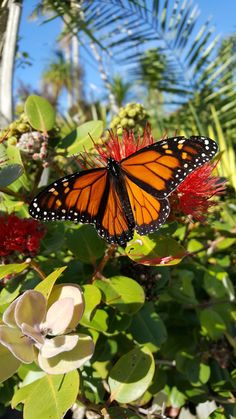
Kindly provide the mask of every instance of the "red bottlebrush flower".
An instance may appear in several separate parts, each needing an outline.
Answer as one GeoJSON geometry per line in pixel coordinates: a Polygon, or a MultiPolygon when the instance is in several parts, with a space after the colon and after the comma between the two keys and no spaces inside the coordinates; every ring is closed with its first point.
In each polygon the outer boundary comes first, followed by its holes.
{"type": "MultiPolygon", "coordinates": [[[[97,162],[99,166],[102,165],[107,164],[107,160],[111,157],[117,161],[121,161],[122,159],[127,157],[139,150],[145,147],[154,143],[154,137],[152,136],[151,129],[149,125],[147,125],[143,133],[142,138],[139,134],[137,138],[136,138],[133,131],[123,130],[122,138],[119,138],[119,136],[111,131],[109,131],[110,136],[109,140],[100,145],[95,143],[94,142],[94,147],[98,154],[96,157],[97,162]]],[[[89,167],[94,167],[95,160],[94,155],[90,156],[87,152],[81,156],[80,165],[85,169],[89,167]]]]}
{"type": "Polygon", "coordinates": [[[45,228],[38,221],[31,219],[22,219],[13,214],[0,217],[0,235],[1,239],[0,246],[0,257],[4,257],[8,256],[12,254],[16,251],[25,255],[34,255],[38,252],[41,240],[45,234],[45,228]]]}
{"type": "Polygon", "coordinates": [[[170,200],[173,206],[174,211],[178,210],[187,215],[191,215],[196,220],[202,222],[206,219],[209,208],[215,205],[215,201],[209,200],[214,196],[223,194],[225,190],[225,181],[223,181],[217,176],[213,176],[212,174],[218,162],[214,163],[208,162],[188,175],[182,183],[178,187],[175,192],[171,195],[170,200]]]}

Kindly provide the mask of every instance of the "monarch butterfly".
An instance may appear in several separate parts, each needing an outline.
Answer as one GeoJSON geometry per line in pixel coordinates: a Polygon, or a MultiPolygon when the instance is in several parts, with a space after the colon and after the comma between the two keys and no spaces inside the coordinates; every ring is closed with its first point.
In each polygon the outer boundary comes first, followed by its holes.
{"type": "Polygon", "coordinates": [[[147,146],[137,151],[120,161],[116,161],[113,157],[107,157],[107,166],[86,170],[61,178],[44,189],[30,204],[29,211],[32,217],[45,221],[54,220],[70,220],[74,222],[89,223],[94,225],[99,235],[104,238],[110,243],[117,243],[124,246],[133,236],[134,228],[141,236],[155,231],[164,223],[169,215],[170,209],[168,195],[175,190],[188,174],[211,159],[217,151],[217,144],[211,139],[200,136],[193,136],[188,139],[180,136],[163,140],[147,146]]]}

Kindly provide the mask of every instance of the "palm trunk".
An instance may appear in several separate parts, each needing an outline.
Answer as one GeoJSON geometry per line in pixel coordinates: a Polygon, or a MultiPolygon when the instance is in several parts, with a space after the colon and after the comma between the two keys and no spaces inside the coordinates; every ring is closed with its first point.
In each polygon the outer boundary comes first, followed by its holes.
{"type": "Polygon", "coordinates": [[[21,14],[22,4],[22,0],[8,0],[7,5],[9,11],[5,35],[5,39],[3,45],[3,49],[1,58],[0,79],[0,116],[2,120],[0,125],[4,124],[11,122],[13,118],[13,81],[15,58],[15,54],[20,20],[21,14]]]}

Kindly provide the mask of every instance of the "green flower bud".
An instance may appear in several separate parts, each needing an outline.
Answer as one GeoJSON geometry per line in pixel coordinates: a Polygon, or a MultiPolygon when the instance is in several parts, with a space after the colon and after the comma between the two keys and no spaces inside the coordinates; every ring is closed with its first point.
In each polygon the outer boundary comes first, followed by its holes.
{"type": "Polygon", "coordinates": [[[17,127],[19,132],[21,133],[28,132],[29,130],[29,125],[25,123],[20,123],[17,127]]]}
{"type": "Polygon", "coordinates": [[[134,127],[135,125],[135,121],[132,119],[128,119],[128,126],[130,127],[134,127]]]}
{"type": "Polygon", "coordinates": [[[16,145],[17,143],[17,137],[15,136],[10,136],[8,139],[8,144],[11,145],[16,145]]]}
{"type": "Polygon", "coordinates": [[[128,124],[128,119],[127,118],[123,118],[121,121],[121,125],[122,127],[126,127],[128,124]]]}

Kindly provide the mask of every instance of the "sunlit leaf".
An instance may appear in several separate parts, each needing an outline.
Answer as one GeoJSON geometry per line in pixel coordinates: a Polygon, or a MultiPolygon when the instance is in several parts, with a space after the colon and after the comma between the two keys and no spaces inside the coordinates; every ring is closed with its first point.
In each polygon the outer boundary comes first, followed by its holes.
{"type": "Polygon", "coordinates": [[[146,390],[150,384],[154,374],[155,368],[154,360],[150,351],[145,347],[139,348],[137,347],[121,357],[114,366],[110,372],[108,380],[111,392],[110,399],[115,400],[121,403],[129,403],[139,398],[146,390]]]}
{"type": "Polygon", "coordinates": [[[119,310],[120,311],[126,313],[134,313],[138,311],[142,306],[145,300],[145,296],[142,287],[135,281],[130,278],[123,276],[115,276],[108,279],[100,280],[95,281],[95,285],[102,291],[104,298],[104,302],[108,305],[119,310]]]}
{"type": "Polygon", "coordinates": [[[32,127],[39,131],[41,131],[45,133],[53,128],[55,123],[55,111],[50,103],[44,98],[40,96],[34,95],[30,95],[27,99],[25,103],[25,112],[32,127]]]}
{"type": "Polygon", "coordinates": [[[81,125],[75,130],[68,135],[59,143],[58,147],[66,150],[68,155],[76,154],[77,153],[91,150],[93,147],[93,142],[97,140],[101,137],[103,130],[103,122],[99,120],[95,121],[90,121],[85,123],[81,125]]]}
{"type": "Polygon", "coordinates": [[[185,249],[177,241],[170,237],[160,236],[157,232],[148,236],[140,236],[135,233],[133,240],[128,243],[126,249],[126,254],[133,260],[138,263],[151,266],[177,265],[183,258],[186,254],[185,249]]]}

